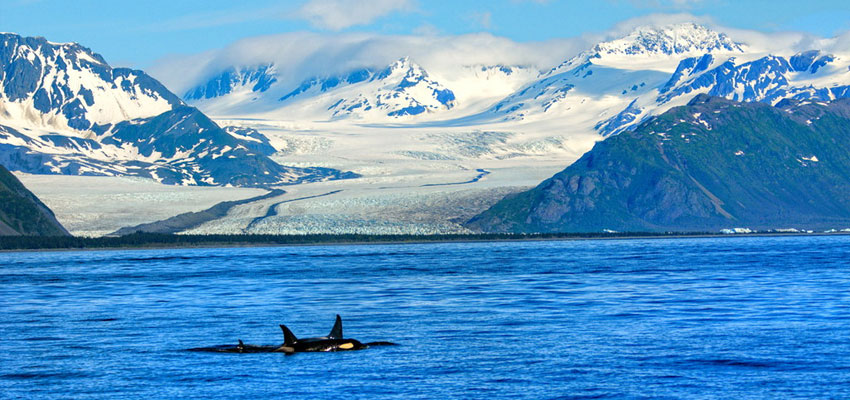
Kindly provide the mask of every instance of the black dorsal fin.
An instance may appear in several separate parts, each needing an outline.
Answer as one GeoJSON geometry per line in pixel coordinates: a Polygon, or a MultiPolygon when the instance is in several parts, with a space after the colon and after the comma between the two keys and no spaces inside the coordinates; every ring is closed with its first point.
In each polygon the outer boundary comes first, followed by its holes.
{"type": "Polygon", "coordinates": [[[282,330],[284,337],[284,342],[283,346],[291,346],[297,342],[298,340],[297,338],[285,325],[281,324],[280,327],[282,330]]]}
{"type": "Polygon", "coordinates": [[[342,321],[340,316],[337,313],[335,323],[331,331],[328,335],[328,339],[343,339],[342,321]]]}

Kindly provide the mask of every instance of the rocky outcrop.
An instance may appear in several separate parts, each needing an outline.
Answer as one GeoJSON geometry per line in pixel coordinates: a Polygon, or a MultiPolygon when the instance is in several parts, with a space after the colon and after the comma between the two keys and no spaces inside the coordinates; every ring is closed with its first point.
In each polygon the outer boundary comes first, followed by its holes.
{"type": "Polygon", "coordinates": [[[13,175],[4,167],[0,164],[0,235],[55,236],[65,236],[70,235],[56,219],[52,211],[33,194],[13,175]]]}

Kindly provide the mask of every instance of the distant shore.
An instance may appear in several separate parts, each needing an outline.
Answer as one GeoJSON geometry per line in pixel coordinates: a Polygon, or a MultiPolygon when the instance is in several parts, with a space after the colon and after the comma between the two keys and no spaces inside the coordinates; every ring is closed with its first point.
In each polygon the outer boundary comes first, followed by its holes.
{"type": "Polygon", "coordinates": [[[113,250],[192,248],[259,247],[268,246],[358,245],[369,244],[406,244],[429,243],[521,241],[634,239],[681,238],[760,237],[850,235],[850,232],[783,232],[767,231],[731,234],[725,233],[692,232],[657,233],[647,232],[555,233],[521,234],[457,234],[435,235],[383,235],[337,234],[283,235],[188,235],[137,233],[123,236],[109,237],[73,237],[0,236],[0,252],[34,251],[113,250]]]}

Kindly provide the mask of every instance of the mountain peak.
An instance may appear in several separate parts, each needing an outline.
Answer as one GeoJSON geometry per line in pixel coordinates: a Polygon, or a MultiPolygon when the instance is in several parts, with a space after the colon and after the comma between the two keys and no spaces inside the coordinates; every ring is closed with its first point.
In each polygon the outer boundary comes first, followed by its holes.
{"type": "Polygon", "coordinates": [[[251,66],[231,67],[226,69],[219,74],[210,79],[206,84],[196,87],[186,92],[184,96],[186,100],[196,100],[209,99],[225,95],[243,88],[255,92],[265,92],[277,81],[275,64],[271,63],[251,66]]]}
{"type": "Polygon", "coordinates": [[[37,126],[50,129],[70,129],[81,131],[130,119],[151,117],[162,113],[182,104],[181,100],[170,92],[160,83],[143,72],[126,68],[111,68],[102,56],[76,43],[55,44],[42,37],[24,37],[13,34],[2,34],[0,38],[0,106],[6,105],[4,119],[23,121],[38,120],[37,126]]]}
{"type": "Polygon", "coordinates": [[[389,76],[395,74],[416,75],[427,75],[423,68],[418,64],[410,59],[410,57],[406,56],[397,60],[388,66],[378,79],[384,79],[389,76]]]}
{"type": "Polygon", "coordinates": [[[592,51],[599,55],[658,55],[699,54],[716,51],[743,52],[745,44],[734,41],[725,34],[694,23],[680,23],[660,27],[656,26],[640,26],[627,35],[621,38],[597,44],[592,51]]]}
{"type": "Polygon", "coordinates": [[[0,48],[4,48],[8,53],[14,49],[20,51],[19,47],[27,47],[34,51],[39,51],[43,48],[47,48],[49,52],[63,51],[69,54],[75,54],[79,57],[84,57],[87,61],[100,64],[107,64],[105,60],[101,55],[78,43],[74,42],[56,42],[50,41],[41,36],[34,36],[30,37],[24,36],[14,33],[0,32],[0,48]]]}
{"type": "Polygon", "coordinates": [[[393,65],[394,68],[402,69],[406,69],[411,67],[412,66],[416,65],[410,58],[409,56],[403,56],[394,62],[393,65]]]}
{"type": "Polygon", "coordinates": [[[296,88],[278,99],[281,102],[292,102],[310,96],[322,96],[327,103],[321,106],[323,112],[330,112],[332,119],[353,117],[360,118],[368,114],[373,114],[395,118],[416,115],[428,112],[451,109],[455,104],[455,96],[453,92],[440,83],[430,78],[424,68],[407,57],[402,57],[380,70],[369,68],[358,68],[339,75],[316,77],[305,80],[296,88]]]}

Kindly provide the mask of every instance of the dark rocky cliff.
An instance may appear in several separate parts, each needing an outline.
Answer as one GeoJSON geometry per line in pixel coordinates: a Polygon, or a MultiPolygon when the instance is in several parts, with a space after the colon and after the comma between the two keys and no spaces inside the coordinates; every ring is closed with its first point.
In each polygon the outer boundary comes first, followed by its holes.
{"type": "Polygon", "coordinates": [[[70,235],[56,219],[51,210],[40,201],[37,197],[24,187],[22,183],[4,167],[0,164],[0,235],[54,236],[65,236],[70,235]]]}

